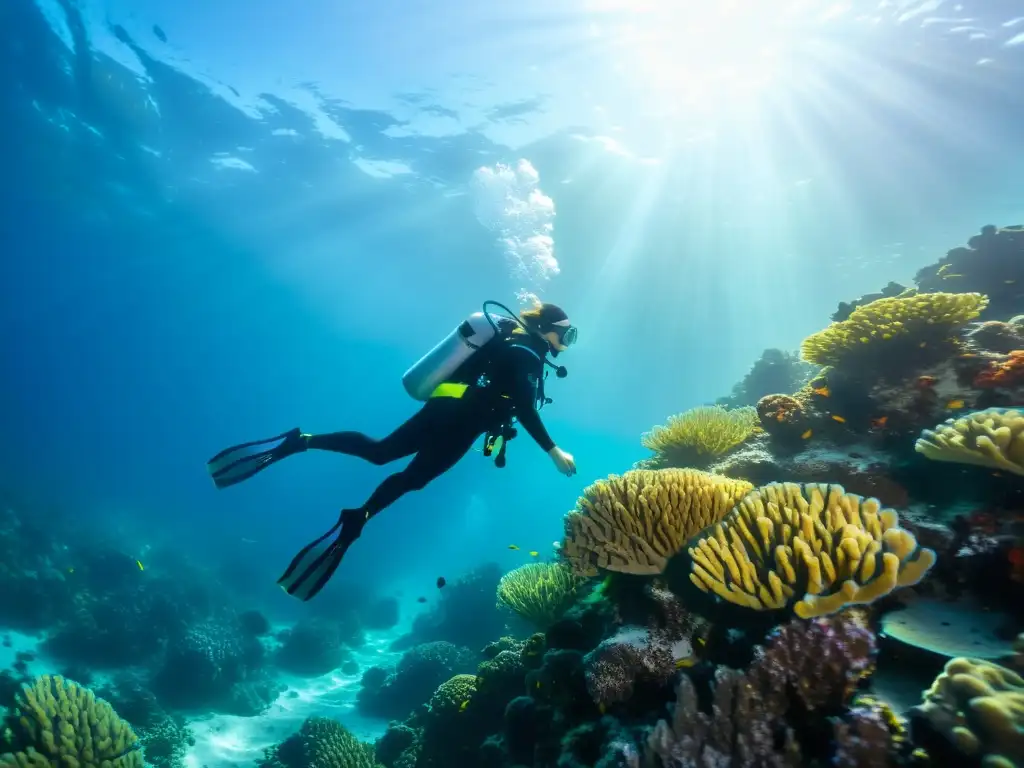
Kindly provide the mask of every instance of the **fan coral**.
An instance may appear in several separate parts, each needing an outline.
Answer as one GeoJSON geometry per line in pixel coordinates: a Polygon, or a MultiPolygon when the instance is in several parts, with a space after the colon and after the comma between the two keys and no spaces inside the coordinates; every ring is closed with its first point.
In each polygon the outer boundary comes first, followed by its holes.
{"type": "Polygon", "coordinates": [[[0,768],[22,768],[56,766],[77,766],[85,768],[141,768],[143,764],[136,735],[128,724],[119,718],[109,704],[96,698],[92,691],[57,676],[38,677],[30,686],[25,686],[17,697],[16,708],[17,719],[21,732],[14,735],[14,742],[24,750],[0,756],[0,768]]]}
{"type": "Polygon", "coordinates": [[[914,716],[924,718],[936,732],[943,734],[961,753],[976,759],[982,757],[985,768],[1007,768],[1024,763],[1024,679],[1014,672],[991,662],[966,658],[957,658],[948,662],[929,690],[924,693],[923,703],[914,710],[914,716]]]}
{"type": "Polygon", "coordinates": [[[924,430],[915,444],[915,450],[932,460],[967,464],[1005,470],[1018,475],[1024,475],[1024,412],[1018,410],[990,408],[955,419],[948,419],[933,430],[924,430]]]}
{"type": "Polygon", "coordinates": [[[718,456],[740,444],[752,434],[757,424],[757,414],[755,409],[749,406],[730,410],[720,406],[701,406],[670,417],[665,425],[656,427],[642,436],[642,445],[656,454],[644,463],[646,468],[682,467],[691,466],[718,456]]]}
{"type": "Polygon", "coordinates": [[[973,386],[979,388],[992,388],[1013,386],[1024,381],[1024,350],[1014,350],[1009,352],[1005,360],[991,362],[989,367],[979,373],[973,381],[973,386]]]}
{"type": "Polygon", "coordinates": [[[870,344],[872,350],[901,341],[920,345],[949,338],[955,328],[976,318],[987,304],[987,297],[978,293],[933,293],[880,299],[855,309],[846,320],[835,323],[804,340],[801,351],[805,360],[822,365],[841,366],[870,344]]]}
{"type": "Polygon", "coordinates": [[[564,563],[528,563],[506,574],[499,583],[497,591],[498,604],[506,606],[535,625],[539,629],[545,629],[558,620],[575,602],[577,591],[583,580],[564,563]]]}
{"type": "Polygon", "coordinates": [[[561,552],[578,575],[593,576],[600,570],[645,575],[661,574],[669,558],[680,550],[688,538],[721,519],[753,486],[747,482],[689,469],[632,470],[621,476],[612,475],[587,487],[577,503],[577,508],[564,516],[565,538],[561,552]]]}
{"type": "Polygon", "coordinates": [[[872,602],[899,587],[917,584],[935,562],[935,551],[919,547],[913,535],[898,526],[897,512],[881,508],[879,501],[846,493],[840,485],[773,483],[750,492],[722,521],[703,533],[696,545],[687,550],[693,561],[690,580],[704,592],[712,592],[728,602],[758,610],[781,609],[801,594],[793,609],[802,618],[830,614],[848,605],[872,602]]]}

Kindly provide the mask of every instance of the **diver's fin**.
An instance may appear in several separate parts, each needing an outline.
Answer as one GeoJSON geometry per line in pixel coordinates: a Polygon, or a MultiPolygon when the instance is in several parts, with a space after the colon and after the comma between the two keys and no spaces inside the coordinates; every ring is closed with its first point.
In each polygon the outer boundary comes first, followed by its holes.
{"type": "Polygon", "coordinates": [[[343,510],[337,523],[323,535],[303,548],[293,559],[277,583],[289,594],[303,601],[308,601],[320,592],[333,575],[351,544],[358,538],[366,519],[366,513],[361,510],[343,510]],[[339,534],[334,537],[336,530],[339,534]]]}
{"type": "Polygon", "coordinates": [[[306,449],[306,442],[298,427],[271,438],[239,444],[221,451],[207,462],[207,469],[217,487],[224,488],[238,483],[249,478],[276,461],[306,449]]]}

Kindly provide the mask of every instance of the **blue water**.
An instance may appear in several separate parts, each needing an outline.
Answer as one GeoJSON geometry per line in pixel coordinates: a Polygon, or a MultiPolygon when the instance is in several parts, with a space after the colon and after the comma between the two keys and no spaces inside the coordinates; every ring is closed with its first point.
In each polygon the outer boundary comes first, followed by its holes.
{"type": "Polygon", "coordinates": [[[346,559],[337,580],[400,596],[408,612],[422,593],[434,600],[436,576],[456,577],[489,559],[508,569],[551,547],[583,486],[644,457],[637,436],[667,416],[725,395],[766,347],[794,349],[843,301],[912,275],[985,223],[1016,224],[1024,201],[1024,6],[1015,2],[920,2],[772,3],[757,11],[742,4],[589,2],[476,4],[455,0],[354,3],[5,0],[0,11],[0,130],[5,190],[0,213],[0,429],[0,482],[27,505],[121,536],[130,555],[161,544],[213,565],[220,578],[272,615],[293,616],[296,609],[273,582],[296,549],[331,525],[339,509],[360,503],[388,471],[332,454],[306,454],[225,492],[214,491],[203,462],[222,447],[300,426],[307,431],[361,430],[381,436],[417,409],[399,384],[405,369],[487,298],[510,302],[527,292],[564,306],[580,330],[580,343],[562,357],[570,375],[551,382],[544,420],[557,443],[575,456],[580,474],[567,480],[525,435],[510,446],[508,467],[498,471],[478,453],[373,521],[346,559]]]}

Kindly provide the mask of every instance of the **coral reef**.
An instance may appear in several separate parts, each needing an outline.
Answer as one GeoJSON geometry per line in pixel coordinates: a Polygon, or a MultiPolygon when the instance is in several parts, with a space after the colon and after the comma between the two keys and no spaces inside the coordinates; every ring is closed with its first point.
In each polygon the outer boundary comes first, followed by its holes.
{"type": "Polygon", "coordinates": [[[40,677],[25,687],[17,699],[14,716],[7,719],[8,740],[13,751],[0,756],[0,766],[7,768],[30,768],[34,766],[80,766],[86,768],[142,768],[143,763],[136,735],[128,724],[119,718],[108,704],[96,698],[91,691],[63,678],[47,676],[40,677]]]}
{"type": "Polygon", "coordinates": [[[882,508],[878,501],[846,493],[841,486],[777,483],[761,487],[744,498],[732,512],[700,537],[687,551],[693,562],[690,580],[703,591],[712,592],[726,601],[758,610],[780,609],[799,598],[793,607],[798,616],[805,618],[831,613],[851,604],[872,602],[901,586],[915,585],[935,562],[935,552],[918,546],[912,534],[900,528],[896,511],[882,508]]]}
{"type": "Polygon", "coordinates": [[[577,503],[577,509],[565,516],[565,539],[560,551],[577,574],[586,576],[595,575],[599,570],[648,575],[660,573],[668,561],[692,535],[722,518],[752,487],[749,483],[713,475],[696,470],[665,469],[661,470],[632,470],[621,476],[612,475],[587,487],[577,503]]]}
{"type": "Polygon", "coordinates": [[[497,591],[497,601],[542,630],[556,622],[574,604],[583,579],[572,571],[564,562],[549,563],[528,563],[506,574],[500,580],[497,591]]]}
{"type": "Polygon", "coordinates": [[[337,721],[321,717],[311,717],[306,720],[298,731],[280,744],[267,750],[266,758],[258,768],[379,768],[372,745],[362,743],[337,721]]]}
{"type": "Polygon", "coordinates": [[[1024,475],[1024,411],[1009,409],[987,409],[958,418],[949,419],[932,430],[925,430],[915,444],[915,450],[931,460],[975,465],[1012,472],[1017,475],[1024,475]]]}
{"type": "MultiPolygon", "coordinates": [[[[966,658],[957,658],[948,662],[929,690],[925,692],[922,704],[912,712],[912,723],[916,738],[918,729],[929,730],[945,738],[954,762],[942,763],[964,765],[980,757],[985,768],[1007,768],[1024,763],[1024,680],[1017,673],[988,661],[966,658]]],[[[932,747],[938,753],[943,747],[932,747]]]]}
{"type": "Polygon", "coordinates": [[[987,304],[986,296],[975,293],[932,293],[880,299],[855,309],[847,319],[832,325],[804,340],[800,351],[805,360],[821,365],[847,367],[861,363],[877,369],[882,358],[894,360],[897,354],[903,362],[921,357],[913,354],[915,350],[931,352],[939,345],[950,340],[957,328],[978,317],[987,304]]]}
{"type": "Polygon", "coordinates": [[[757,421],[757,414],[754,408],[748,406],[729,410],[720,405],[698,407],[670,417],[665,425],[657,426],[641,437],[643,446],[654,453],[653,457],[642,462],[642,468],[651,469],[693,467],[698,468],[740,444],[753,434],[757,421]]]}

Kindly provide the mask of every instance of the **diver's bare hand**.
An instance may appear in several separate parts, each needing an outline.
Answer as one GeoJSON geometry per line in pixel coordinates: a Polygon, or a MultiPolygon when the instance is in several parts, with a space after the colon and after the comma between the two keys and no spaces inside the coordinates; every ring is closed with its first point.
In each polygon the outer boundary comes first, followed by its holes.
{"type": "Polygon", "coordinates": [[[573,476],[576,472],[576,465],[572,455],[562,450],[556,446],[547,452],[551,458],[559,472],[567,476],[573,476]]]}

